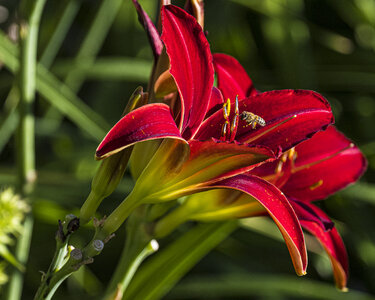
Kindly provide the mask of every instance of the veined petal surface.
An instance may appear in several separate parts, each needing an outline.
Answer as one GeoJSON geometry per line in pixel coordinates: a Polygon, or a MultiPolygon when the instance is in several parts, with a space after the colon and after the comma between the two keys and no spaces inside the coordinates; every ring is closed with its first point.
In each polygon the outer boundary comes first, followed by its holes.
{"type": "Polygon", "coordinates": [[[282,188],[283,191],[286,195],[299,200],[308,201],[320,200],[354,182],[361,176],[366,168],[367,163],[365,158],[358,148],[348,139],[331,125],[326,131],[317,133],[314,137],[302,143],[295,148],[297,154],[297,158],[295,162],[295,168],[287,182],[282,188]]]}
{"type": "Polygon", "coordinates": [[[217,81],[218,87],[223,94],[225,100],[229,98],[233,102],[238,94],[239,100],[256,94],[257,92],[254,87],[252,81],[249,77],[247,73],[240,63],[233,57],[225,54],[219,53],[214,53],[213,58],[215,71],[217,75],[217,81]]]}
{"type": "MultiPolygon", "coordinates": [[[[258,126],[253,130],[245,120],[240,120],[235,140],[252,145],[260,145],[269,147],[276,152],[279,147],[285,151],[302,141],[312,136],[316,132],[324,129],[333,122],[333,117],[329,103],[320,95],[312,91],[302,90],[281,90],[275,91],[265,92],[239,101],[239,112],[248,111],[264,119],[266,123],[265,127],[258,126]]],[[[204,121],[197,134],[196,138],[202,140],[212,137],[219,138],[221,133],[222,126],[225,122],[222,111],[218,111],[204,121]]],[[[231,111],[235,111],[233,103],[231,111]]]]}
{"type": "Polygon", "coordinates": [[[214,188],[228,188],[237,190],[245,193],[256,199],[267,211],[268,213],[275,222],[282,234],[286,242],[288,248],[297,274],[302,275],[306,274],[307,261],[307,257],[305,244],[302,230],[297,217],[291,205],[282,192],[273,185],[258,177],[249,175],[242,174],[213,184],[209,187],[214,188]]]}
{"type": "Polygon", "coordinates": [[[117,122],[111,130],[107,134],[96,150],[96,159],[102,159],[120,151],[125,148],[130,146],[138,142],[155,139],[164,138],[173,138],[182,139],[182,138],[171,114],[169,106],[159,103],[145,105],[132,111],[117,122]]]}
{"type": "Polygon", "coordinates": [[[274,159],[275,155],[270,149],[262,147],[250,147],[246,145],[235,143],[224,142],[215,139],[211,139],[206,141],[200,141],[192,140],[188,141],[189,149],[189,157],[181,166],[178,173],[173,173],[167,174],[163,183],[157,184],[153,187],[149,197],[150,201],[154,201],[154,199],[162,199],[162,201],[167,201],[198,192],[204,187],[218,181],[246,172],[268,160],[274,159]]]}
{"type": "Polygon", "coordinates": [[[203,32],[201,27],[194,18],[183,10],[173,5],[167,5],[162,8],[162,22],[163,26],[162,39],[166,47],[166,50],[170,60],[170,73],[174,77],[181,99],[181,117],[180,130],[184,139],[190,139],[195,134],[206,114],[208,107],[214,80],[214,72],[209,44],[203,32]]]}

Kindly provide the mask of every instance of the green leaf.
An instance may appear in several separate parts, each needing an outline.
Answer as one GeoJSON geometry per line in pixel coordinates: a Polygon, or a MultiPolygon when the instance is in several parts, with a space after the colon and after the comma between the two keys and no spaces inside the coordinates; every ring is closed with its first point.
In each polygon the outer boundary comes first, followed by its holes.
{"type": "Polygon", "coordinates": [[[0,257],[4,258],[4,259],[15,267],[20,271],[23,272],[25,271],[25,267],[19,262],[18,262],[16,258],[8,249],[5,245],[1,244],[0,245],[0,257]]]}
{"type": "Polygon", "coordinates": [[[39,65],[37,69],[37,90],[54,106],[74,122],[79,127],[88,133],[94,138],[99,141],[101,140],[109,129],[109,126],[103,118],[78,98],[66,85],[62,83],[47,70],[43,66],[39,65]]]}
{"type": "Polygon", "coordinates": [[[353,199],[359,200],[375,205],[375,186],[374,184],[362,183],[355,183],[357,184],[351,186],[340,193],[341,194],[346,197],[355,198],[353,199]]]}
{"type": "Polygon", "coordinates": [[[263,299],[286,299],[293,297],[293,299],[311,299],[334,300],[338,299],[343,300],[350,299],[363,300],[373,300],[375,297],[359,291],[351,290],[346,293],[339,291],[332,285],[307,279],[306,277],[299,277],[280,274],[274,275],[250,274],[241,274],[237,273],[220,276],[210,277],[201,277],[188,280],[182,284],[175,287],[167,297],[169,299],[201,299],[203,294],[205,299],[251,299],[258,296],[263,299]]]}
{"type": "Polygon", "coordinates": [[[147,60],[123,57],[112,57],[110,58],[98,58],[94,63],[87,63],[75,60],[59,60],[53,70],[57,75],[64,75],[71,72],[76,76],[99,80],[119,80],[140,82],[138,81],[146,82],[148,81],[152,66],[152,62],[147,60]]]}
{"type": "MultiPolygon", "coordinates": [[[[109,126],[104,119],[87,105],[72,92],[66,85],[62,83],[52,74],[45,68],[40,63],[37,67],[36,89],[39,93],[71,120],[79,127],[95,139],[99,141],[101,140],[109,128],[109,126]]],[[[19,63],[18,59],[19,51],[18,47],[9,40],[4,33],[0,31],[0,59],[13,73],[17,71],[19,67],[19,63]]]]}
{"type": "Polygon", "coordinates": [[[146,300],[159,299],[169,291],[179,279],[181,279],[192,267],[221,242],[231,233],[237,228],[237,221],[231,221],[224,223],[216,223],[202,224],[195,227],[183,235],[173,242],[166,248],[156,254],[139,269],[125,294],[125,299],[141,299],[146,300]]]}

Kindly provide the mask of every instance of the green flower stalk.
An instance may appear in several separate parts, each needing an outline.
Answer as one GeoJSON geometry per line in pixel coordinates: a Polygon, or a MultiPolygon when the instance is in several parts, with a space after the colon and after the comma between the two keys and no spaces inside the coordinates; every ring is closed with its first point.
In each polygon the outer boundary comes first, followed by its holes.
{"type": "Polygon", "coordinates": [[[114,155],[109,158],[104,160],[99,167],[92,181],[91,187],[91,191],[88,197],[85,202],[82,206],[80,212],[80,219],[82,224],[89,222],[92,217],[95,213],[101,202],[112,193],[116,188],[122,178],[126,168],[129,157],[131,153],[131,149],[127,149],[126,151],[123,151],[114,155]]]}

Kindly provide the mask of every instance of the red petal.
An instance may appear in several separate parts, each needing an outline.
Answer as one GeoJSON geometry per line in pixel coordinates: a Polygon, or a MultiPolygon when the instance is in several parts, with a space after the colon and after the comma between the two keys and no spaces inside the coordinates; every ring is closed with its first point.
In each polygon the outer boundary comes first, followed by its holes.
{"type": "Polygon", "coordinates": [[[159,103],[154,104],[149,104],[132,111],[117,122],[111,130],[107,134],[96,150],[96,157],[100,159],[104,158],[120,151],[125,148],[138,142],[143,141],[161,138],[173,138],[182,139],[171,114],[169,106],[159,103]]]}
{"type": "Polygon", "coordinates": [[[169,5],[162,8],[162,21],[163,27],[162,40],[164,41],[170,61],[170,71],[176,82],[181,98],[181,120],[180,129],[184,138],[188,139],[194,135],[205,116],[208,106],[214,79],[214,72],[212,62],[212,57],[208,43],[201,27],[194,18],[183,10],[173,5],[169,5]]]}
{"type": "Polygon", "coordinates": [[[151,20],[147,14],[142,8],[140,4],[139,4],[137,0],[132,0],[138,14],[138,19],[141,24],[144,28],[146,32],[153,52],[155,59],[158,58],[162,51],[163,47],[163,45],[158,32],[156,28],[151,20]]]}
{"type": "MultiPolygon", "coordinates": [[[[269,147],[275,151],[280,147],[284,151],[290,148],[311,136],[316,132],[325,128],[333,122],[333,116],[328,102],[320,95],[312,91],[300,90],[281,90],[267,92],[244,99],[239,103],[240,113],[244,111],[251,112],[263,118],[266,122],[266,127],[261,127],[258,125],[256,129],[252,129],[245,121],[240,121],[237,133],[236,140],[242,143],[249,143],[252,145],[260,145],[269,147]]],[[[209,137],[219,138],[224,120],[222,112],[218,111],[204,121],[197,135],[197,139],[203,140],[209,137]]]]}
{"type": "Polygon", "coordinates": [[[279,189],[267,182],[255,176],[247,175],[242,174],[216,183],[210,186],[216,188],[228,188],[238,190],[248,194],[253,197],[261,203],[275,222],[283,236],[292,258],[295,269],[298,275],[302,275],[306,274],[307,260],[306,248],[302,231],[297,217],[289,202],[279,189]]]}
{"type": "Polygon", "coordinates": [[[237,95],[241,99],[254,95],[257,93],[255,89],[251,80],[247,74],[245,70],[237,60],[231,56],[225,54],[217,53],[213,55],[215,71],[217,75],[217,79],[218,87],[221,91],[223,93],[224,99],[231,99],[233,102],[237,95]]]}
{"type": "Polygon", "coordinates": [[[250,171],[250,174],[260,177],[269,182],[280,188],[285,184],[291,175],[292,170],[294,166],[294,158],[295,152],[290,153],[291,149],[290,151],[284,153],[279,159],[265,163],[254,169],[250,171]]]}
{"type": "Polygon", "coordinates": [[[358,148],[351,143],[343,134],[339,132],[333,127],[329,127],[326,131],[317,134],[309,140],[304,142],[296,147],[297,157],[295,164],[296,168],[292,175],[282,189],[285,194],[291,197],[299,200],[310,201],[322,199],[335,192],[356,181],[362,175],[366,168],[366,160],[358,148]]]}
{"type": "MultiPolygon", "coordinates": [[[[346,250],[343,242],[335,227],[328,231],[324,231],[317,223],[313,222],[305,221],[301,220],[301,224],[303,228],[307,230],[317,238],[322,245],[329,256],[332,266],[336,283],[339,288],[345,290],[348,276],[348,259],[346,250]]],[[[314,209],[316,213],[318,213],[320,217],[328,219],[328,216],[322,211],[316,207],[314,209]]]]}
{"type": "Polygon", "coordinates": [[[213,87],[208,108],[207,115],[208,116],[221,109],[223,109],[222,108],[224,101],[223,96],[219,89],[218,89],[215,87],[213,87]]]}
{"type": "Polygon", "coordinates": [[[309,203],[296,200],[289,198],[289,200],[292,206],[300,221],[305,221],[314,222],[322,228],[322,230],[327,231],[332,229],[334,225],[334,224],[329,218],[325,218],[318,214],[315,210],[316,207],[309,203]]]}
{"type": "Polygon", "coordinates": [[[183,195],[178,193],[190,194],[199,190],[201,186],[214,182],[243,173],[257,166],[267,160],[275,158],[275,154],[267,148],[257,147],[251,147],[235,143],[224,142],[212,139],[205,141],[189,140],[190,152],[189,159],[185,162],[182,168],[178,174],[174,174],[172,179],[168,182],[167,193],[162,191],[163,194],[173,193],[174,197],[178,194],[179,197],[183,195]]]}

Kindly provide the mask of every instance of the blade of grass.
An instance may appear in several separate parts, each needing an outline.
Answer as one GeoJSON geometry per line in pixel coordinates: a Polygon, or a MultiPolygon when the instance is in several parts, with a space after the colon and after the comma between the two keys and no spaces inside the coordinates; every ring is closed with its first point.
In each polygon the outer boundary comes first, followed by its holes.
{"type": "Polygon", "coordinates": [[[72,24],[81,6],[81,0],[70,0],[66,6],[64,11],[55,30],[54,30],[53,34],[44,50],[42,55],[40,59],[40,63],[47,68],[49,68],[55,59],[58,52],[66,36],[68,31],[72,24]]]}
{"type": "Polygon", "coordinates": [[[19,65],[19,59],[18,61],[19,54],[19,50],[17,46],[11,42],[4,32],[0,30],[0,61],[4,63],[9,70],[14,73],[18,71],[19,65]]]}
{"type": "Polygon", "coordinates": [[[19,115],[17,111],[12,111],[8,113],[8,114],[3,120],[1,123],[0,128],[0,153],[1,153],[7,143],[16,130],[18,125],[19,117],[19,115]]]}
{"type": "Polygon", "coordinates": [[[16,130],[18,126],[19,114],[17,110],[17,106],[19,102],[19,92],[18,88],[15,83],[14,83],[5,101],[4,108],[4,113],[5,115],[0,123],[0,154],[9,140],[16,130]]]}
{"type": "Polygon", "coordinates": [[[60,60],[52,70],[58,75],[63,75],[69,73],[72,68],[77,76],[93,79],[108,80],[141,81],[147,83],[152,66],[152,62],[150,61],[138,59],[122,57],[113,57],[109,58],[99,58],[93,63],[80,63],[75,65],[73,60],[60,60]]]}
{"type": "Polygon", "coordinates": [[[175,287],[165,299],[201,299],[202,295],[207,299],[236,299],[240,298],[252,299],[252,297],[262,297],[276,299],[287,299],[291,298],[296,299],[348,300],[352,299],[361,300],[375,300],[374,296],[355,290],[350,290],[346,293],[341,292],[332,285],[305,279],[303,276],[302,278],[287,276],[283,274],[273,275],[251,274],[231,274],[223,276],[201,277],[188,280],[182,284],[175,287]]]}
{"type": "Polygon", "coordinates": [[[237,221],[230,221],[225,223],[218,223],[202,224],[195,227],[170,244],[168,247],[156,254],[140,268],[131,282],[127,291],[125,291],[125,299],[141,299],[146,300],[159,299],[169,291],[177,281],[183,277],[192,267],[221,242],[231,233],[237,228],[237,221]]]}
{"type": "MultiPolygon", "coordinates": [[[[101,5],[91,24],[90,29],[85,38],[75,58],[76,62],[78,63],[92,64],[96,57],[103,44],[109,30],[114,20],[123,1],[124,0],[103,0],[101,5]]],[[[73,71],[67,75],[65,82],[73,91],[78,91],[82,84],[85,78],[80,76],[76,76],[75,72],[73,71]]]]}
{"type": "Polygon", "coordinates": [[[20,263],[19,262],[16,258],[9,250],[5,245],[1,244],[0,247],[0,257],[1,257],[11,264],[20,271],[23,272],[25,271],[25,267],[20,263]]]}
{"type": "Polygon", "coordinates": [[[99,141],[101,140],[109,128],[107,122],[98,114],[77,97],[75,93],[69,89],[66,85],[62,83],[46,69],[40,64],[37,71],[37,88],[41,95],[47,99],[50,103],[66,116],[72,120],[79,127],[89,134],[90,136],[99,141]]]}
{"type": "MultiPolygon", "coordinates": [[[[36,0],[34,1],[22,1],[20,8],[20,16],[25,18],[21,20],[19,27],[20,45],[20,66],[17,78],[19,86],[20,96],[20,101],[18,106],[19,112],[19,123],[17,135],[17,149],[18,185],[19,193],[24,197],[30,201],[30,197],[34,189],[36,177],[35,164],[35,121],[33,113],[33,108],[35,96],[37,43],[39,30],[39,25],[42,13],[46,0],[36,0]]],[[[27,263],[33,227],[33,220],[32,215],[28,215],[24,221],[22,234],[17,241],[16,252],[16,258],[22,266],[27,263]]],[[[15,300],[21,299],[23,283],[23,273],[18,269],[14,269],[7,291],[7,299],[15,300]]]]}
{"type": "MultiPolygon", "coordinates": [[[[59,49],[65,37],[67,32],[71,25],[79,9],[81,2],[80,0],[71,0],[68,4],[55,31],[54,31],[53,35],[45,49],[41,58],[40,63],[47,68],[51,65],[56,56],[59,49]]],[[[2,150],[13,134],[18,124],[18,113],[11,109],[1,124],[0,131],[0,153],[2,150]]],[[[18,103],[19,97],[17,87],[13,86],[8,96],[7,102],[10,97],[13,102],[18,103]]],[[[12,51],[12,47],[9,47],[8,51],[12,51]]]]}
{"type": "MultiPolygon", "coordinates": [[[[109,127],[105,120],[75,95],[67,86],[62,83],[41,65],[37,65],[36,87],[37,91],[53,105],[54,105],[65,115],[84,131],[85,131],[96,140],[101,140],[105,134],[109,127]]],[[[6,37],[4,33],[0,31],[0,59],[5,64],[8,69],[14,73],[17,72],[20,65],[17,56],[18,58],[19,49],[6,37]]]]}
{"type": "MultiPolygon", "coordinates": [[[[94,62],[95,58],[101,47],[119,9],[122,3],[122,0],[103,0],[95,16],[88,32],[74,60],[78,64],[82,63],[90,65],[94,62]]],[[[86,77],[76,74],[74,68],[70,68],[70,72],[65,77],[64,83],[75,93],[79,90],[84,82],[85,78],[86,77]]],[[[55,126],[58,127],[62,119],[61,114],[60,115],[53,105],[44,115],[48,118],[53,118],[55,121],[55,126]]]]}

